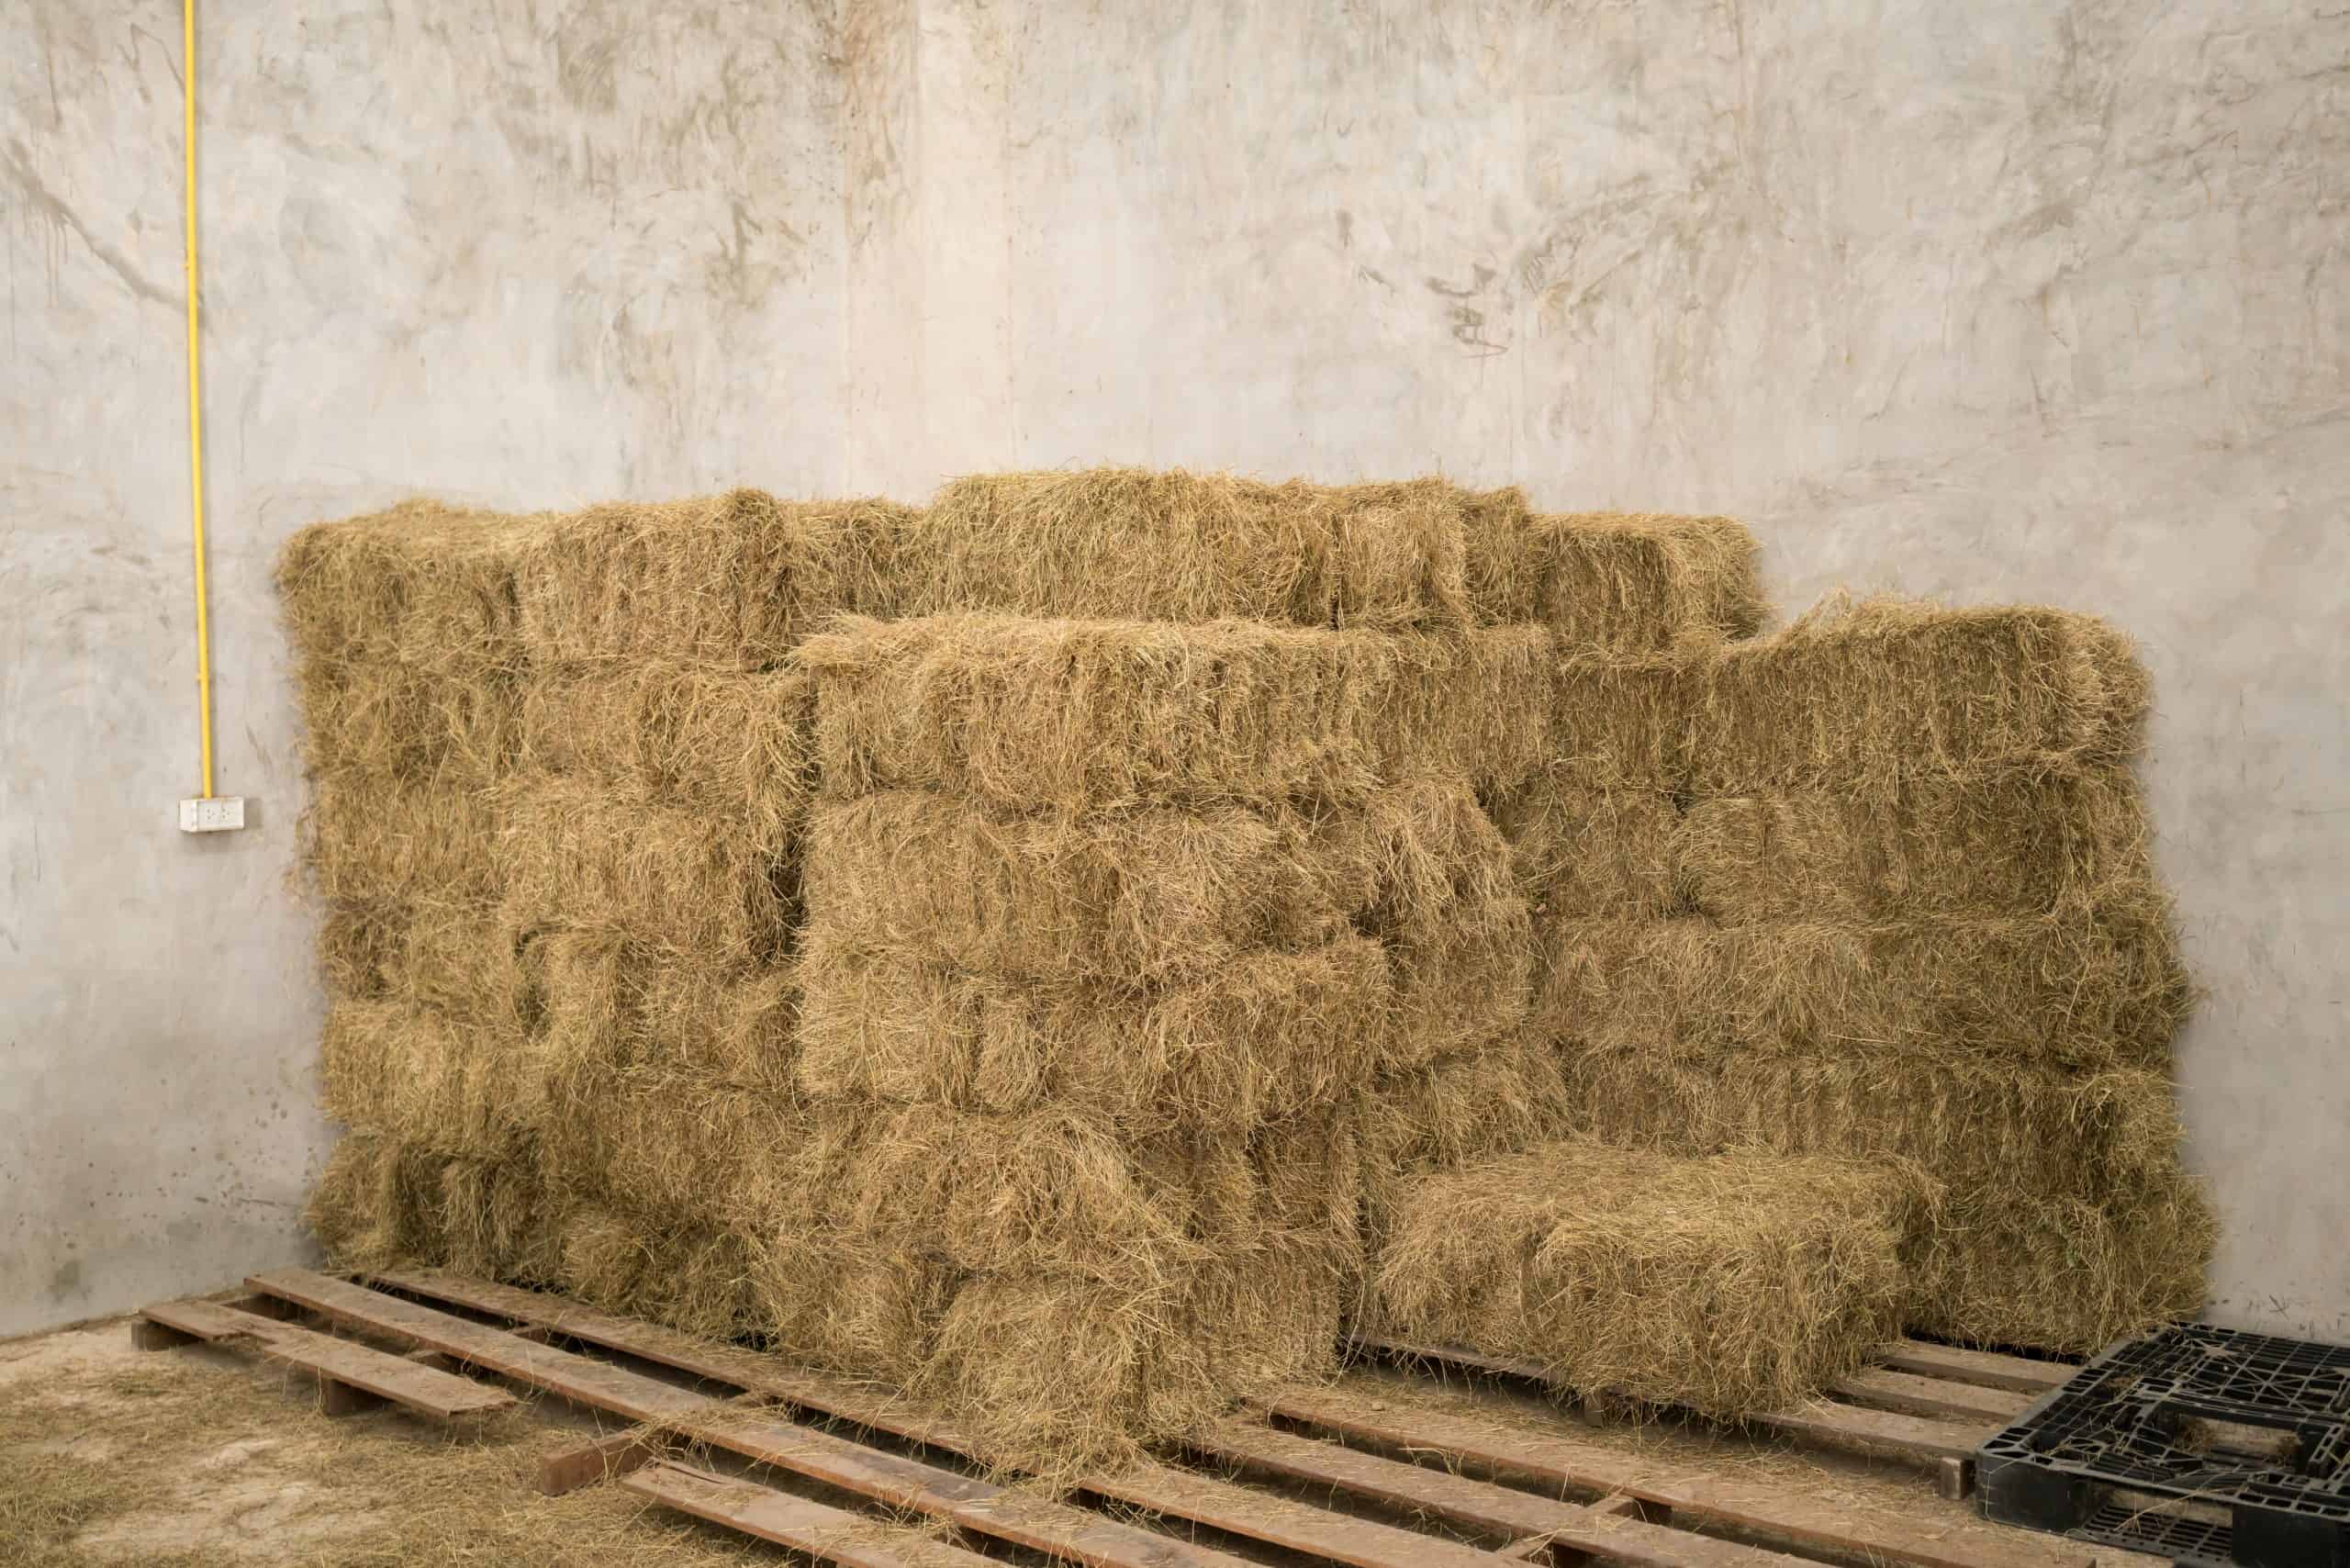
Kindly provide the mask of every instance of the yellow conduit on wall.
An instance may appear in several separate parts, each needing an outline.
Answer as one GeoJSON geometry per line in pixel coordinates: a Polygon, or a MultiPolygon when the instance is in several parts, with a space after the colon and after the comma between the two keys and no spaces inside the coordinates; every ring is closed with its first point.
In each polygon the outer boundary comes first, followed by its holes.
{"type": "Polygon", "coordinates": [[[188,407],[202,799],[214,797],[214,774],[202,452],[198,322],[198,283],[196,237],[195,0],[183,0],[184,23],[183,51],[188,407]]]}

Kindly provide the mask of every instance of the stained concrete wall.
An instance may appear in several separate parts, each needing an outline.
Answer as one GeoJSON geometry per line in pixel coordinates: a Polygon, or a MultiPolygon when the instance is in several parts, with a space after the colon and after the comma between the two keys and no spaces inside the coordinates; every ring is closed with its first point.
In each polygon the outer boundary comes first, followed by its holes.
{"type": "Polygon", "coordinates": [[[178,387],[174,17],[151,3],[120,22],[40,0],[1,18],[0,165],[10,297],[6,442],[5,624],[0,1112],[28,1135],[0,1148],[0,1331],[218,1281],[299,1245],[291,1208],[318,1150],[308,919],[279,890],[299,789],[263,563],[289,527],[423,487],[498,503],[678,493],[740,479],[799,492],[923,494],[939,476],[977,468],[1124,460],[1343,478],[1430,470],[1527,486],[1539,504],[1729,510],[1756,525],[1783,603],[1836,582],[2097,610],[2142,639],[2160,693],[2148,784],[2207,1004],[2179,1047],[2194,1154],[2223,1209],[2215,1317],[2350,1338],[2350,1182],[2333,1157],[2350,1099],[2333,1058],[2346,1020],[2334,955],[2350,946],[2350,13],[2312,4],[1604,4],[857,0],[778,16],[757,6],[443,6],[431,28],[365,7],[272,1],[207,17],[205,195],[226,788],[263,797],[263,827],[220,845],[180,842],[166,819],[192,756],[178,387]]]}

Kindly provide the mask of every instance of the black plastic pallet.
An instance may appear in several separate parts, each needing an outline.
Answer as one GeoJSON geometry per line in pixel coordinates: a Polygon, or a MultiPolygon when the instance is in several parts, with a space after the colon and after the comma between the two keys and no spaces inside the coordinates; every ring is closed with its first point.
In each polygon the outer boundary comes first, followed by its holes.
{"type": "Polygon", "coordinates": [[[1977,1458],[1978,1506],[1988,1518],[2164,1556],[2198,1568],[2350,1568],[2350,1349],[2196,1325],[2171,1328],[2111,1348],[1982,1446],[1977,1458]]]}

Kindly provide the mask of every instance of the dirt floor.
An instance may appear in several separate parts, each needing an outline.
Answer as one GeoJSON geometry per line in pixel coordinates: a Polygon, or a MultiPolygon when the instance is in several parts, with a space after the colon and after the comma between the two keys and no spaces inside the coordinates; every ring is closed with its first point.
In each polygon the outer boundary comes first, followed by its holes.
{"type": "MultiPolygon", "coordinates": [[[[227,1563],[569,1565],[791,1562],[791,1555],[646,1506],[610,1484],[546,1499],[525,1486],[540,1454],[574,1446],[596,1428],[574,1412],[540,1404],[501,1415],[463,1435],[391,1408],[332,1418],[318,1411],[314,1389],[239,1351],[198,1346],[152,1353],[133,1350],[128,1319],[0,1343],[0,1563],[35,1568],[133,1563],[175,1568],[227,1563]]],[[[1693,1462],[1752,1481],[1785,1481],[1807,1493],[1897,1509],[1945,1537],[1986,1529],[1967,1506],[1941,1501],[1922,1476],[1896,1469],[1827,1462],[1739,1439],[1587,1426],[1540,1403],[1368,1371],[1350,1375],[1369,1392],[1444,1407],[1503,1428],[1569,1425],[1586,1438],[1602,1431],[1628,1452],[1693,1462]]]]}

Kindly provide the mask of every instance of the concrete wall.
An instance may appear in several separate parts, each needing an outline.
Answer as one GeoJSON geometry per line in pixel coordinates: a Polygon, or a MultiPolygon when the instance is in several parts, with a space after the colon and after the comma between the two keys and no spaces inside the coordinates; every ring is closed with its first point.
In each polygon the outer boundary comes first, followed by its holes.
{"type": "Polygon", "coordinates": [[[308,1087],[316,1013],[304,916],[279,891],[299,789],[263,564],[288,528],[417,488],[532,504],[755,484],[918,498],[941,475],[978,468],[1126,460],[1343,478],[1429,470],[1526,486],[1540,504],[1727,510],[1758,527],[1783,603],[1841,580],[1981,601],[2040,599],[2107,613],[2143,639],[2159,689],[2150,788],[2207,1004],[2179,1049],[2194,1153],[2224,1213],[2213,1313],[2219,1319],[2350,1338],[2350,1179],[2333,1157],[2350,1098],[2335,1062],[2350,935],[2350,14],[2307,0],[2125,6],[1355,0],[1334,4],[852,0],[818,8],[467,5],[429,28],[352,4],[215,7],[201,64],[224,789],[262,796],[264,825],[237,841],[183,843],[166,816],[192,767],[177,315],[175,17],[151,3],[102,23],[61,0],[1,18],[0,193],[7,202],[6,492],[5,666],[0,1111],[31,1136],[0,1145],[0,1331],[221,1280],[298,1246],[292,1207],[322,1141],[308,1087]]]}

